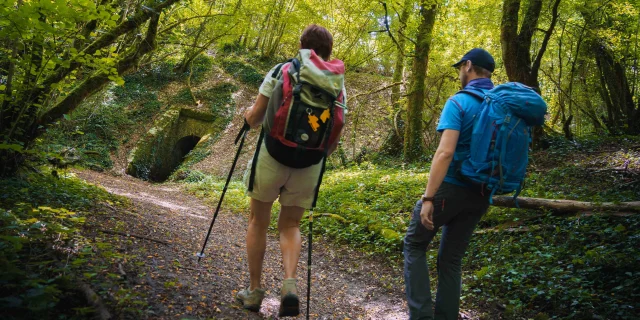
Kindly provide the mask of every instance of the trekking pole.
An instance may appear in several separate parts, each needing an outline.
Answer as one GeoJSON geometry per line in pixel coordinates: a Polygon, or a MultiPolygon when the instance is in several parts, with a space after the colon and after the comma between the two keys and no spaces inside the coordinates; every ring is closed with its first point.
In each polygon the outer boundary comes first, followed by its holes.
{"type": "Polygon", "coordinates": [[[234,144],[237,144],[241,138],[241,141],[234,159],[229,173],[225,184],[220,198],[214,215],[202,248],[201,252],[196,254],[199,263],[201,258],[205,257],[204,251],[219,211],[222,202],[234,170],[242,148],[245,140],[246,133],[251,129],[245,118],[244,124],[236,138],[234,144]]]}
{"type": "Polygon", "coordinates": [[[307,301],[306,320],[310,319],[310,304],[311,284],[311,280],[312,246],[312,235],[313,213],[313,209],[310,210],[309,219],[308,250],[308,259],[307,264],[308,262],[307,283],[307,301]]]}
{"type": "MultiPolygon", "coordinates": [[[[316,206],[319,193],[320,186],[322,183],[323,176],[326,169],[326,163],[328,155],[328,147],[326,144],[323,152],[323,156],[320,174],[318,180],[317,186],[315,190],[314,197],[311,207],[309,215],[308,254],[308,258],[307,265],[308,263],[307,284],[307,301],[306,320],[310,319],[310,306],[311,284],[311,275],[312,253],[312,241],[313,219],[314,209],[316,206]]],[[[333,124],[333,120],[331,120],[327,128],[328,128],[327,132],[331,132],[331,129],[333,124]]],[[[331,134],[327,134],[325,138],[325,143],[328,143],[329,138],[331,134]]],[[[330,109],[330,119],[333,119],[333,109],[330,109]]]]}

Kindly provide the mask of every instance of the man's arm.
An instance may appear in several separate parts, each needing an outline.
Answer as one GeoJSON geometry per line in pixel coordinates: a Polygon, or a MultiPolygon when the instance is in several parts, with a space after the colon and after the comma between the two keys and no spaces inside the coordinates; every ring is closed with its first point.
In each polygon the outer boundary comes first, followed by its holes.
{"type": "Polygon", "coordinates": [[[250,127],[254,129],[261,125],[264,120],[268,103],[270,98],[260,93],[257,97],[252,107],[248,109],[245,113],[245,118],[250,127]]]}
{"type": "Polygon", "coordinates": [[[454,155],[460,132],[456,130],[450,130],[448,129],[443,132],[439,145],[433,158],[428,181],[425,193],[426,196],[433,197],[442,183],[447,172],[454,155]]]}
{"type": "MultiPolygon", "coordinates": [[[[442,183],[447,172],[454,155],[460,132],[457,130],[445,129],[440,140],[439,146],[434,156],[432,163],[425,193],[426,197],[433,197],[442,183]]],[[[434,230],[433,217],[433,201],[424,201],[422,207],[420,214],[422,224],[429,230],[434,230]]]]}

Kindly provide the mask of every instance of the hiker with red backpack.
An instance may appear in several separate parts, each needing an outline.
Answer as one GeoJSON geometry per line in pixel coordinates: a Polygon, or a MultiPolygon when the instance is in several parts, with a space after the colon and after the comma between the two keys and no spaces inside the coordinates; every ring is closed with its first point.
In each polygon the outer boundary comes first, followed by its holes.
{"type": "Polygon", "coordinates": [[[296,316],[300,313],[296,282],[296,270],[301,250],[301,238],[299,224],[305,210],[314,208],[325,165],[326,158],[337,148],[344,124],[345,109],[344,64],[339,59],[330,60],[333,42],[332,35],[323,27],[311,24],[302,33],[299,52],[296,57],[271,69],[263,81],[254,104],[245,114],[245,122],[254,129],[262,124],[262,130],[253,159],[249,162],[244,178],[248,194],[251,198],[249,222],[246,239],[250,282],[249,287],[238,292],[236,297],[245,309],[258,312],[265,293],[261,283],[262,268],[266,248],[267,230],[274,201],[279,198],[281,206],[278,225],[284,270],[279,316],[296,316]]]}
{"type": "Polygon", "coordinates": [[[511,82],[494,87],[490,77],[496,66],[493,57],[483,49],[475,48],[466,53],[454,66],[458,71],[463,90],[450,97],[445,104],[436,130],[442,133],[438,147],[433,158],[426,190],[414,208],[411,221],[404,240],[404,276],[410,319],[458,319],[459,304],[461,291],[461,263],[473,232],[480,219],[487,211],[493,195],[515,192],[514,201],[521,190],[528,160],[528,149],[532,126],[543,124],[547,107],[541,97],[531,88],[519,83],[511,82]],[[437,261],[438,281],[434,313],[430,288],[429,270],[426,259],[426,249],[441,226],[442,232],[437,261]]]}

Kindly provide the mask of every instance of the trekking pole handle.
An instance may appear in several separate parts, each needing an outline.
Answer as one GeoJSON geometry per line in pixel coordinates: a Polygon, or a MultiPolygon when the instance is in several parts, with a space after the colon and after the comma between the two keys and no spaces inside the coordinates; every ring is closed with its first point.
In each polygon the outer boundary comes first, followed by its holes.
{"type": "Polygon", "coordinates": [[[243,126],[237,136],[235,140],[234,144],[237,144],[241,137],[247,133],[251,128],[249,124],[246,119],[245,117],[243,126]]]}

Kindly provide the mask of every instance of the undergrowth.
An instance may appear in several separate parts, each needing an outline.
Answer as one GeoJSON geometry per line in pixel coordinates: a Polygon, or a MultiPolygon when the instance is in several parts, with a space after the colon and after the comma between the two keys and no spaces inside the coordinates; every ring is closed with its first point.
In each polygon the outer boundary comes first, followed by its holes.
{"type": "MultiPolygon", "coordinates": [[[[0,181],[0,261],[0,306],[3,319],[47,319],[55,315],[55,319],[84,319],[93,317],[96,310],[86,297],[87,292],[78,289],[85,285],[92,284],[96,287],[108,288],[110,284],[97,275],[105,275],[108,268],[99,260],[118,255],[105,247],[86,238],[80,233],[89,214],[96,214],[98,203],[124,204],[124,200],[109,194],[105,190],[86,183],[69,175],[61,175],[57,178],[49,175],[31,174],[21,179],[6,179],[0,181]]],[[[106,296],[106,291],[98,291],[99,295],[106,296]]]]}

